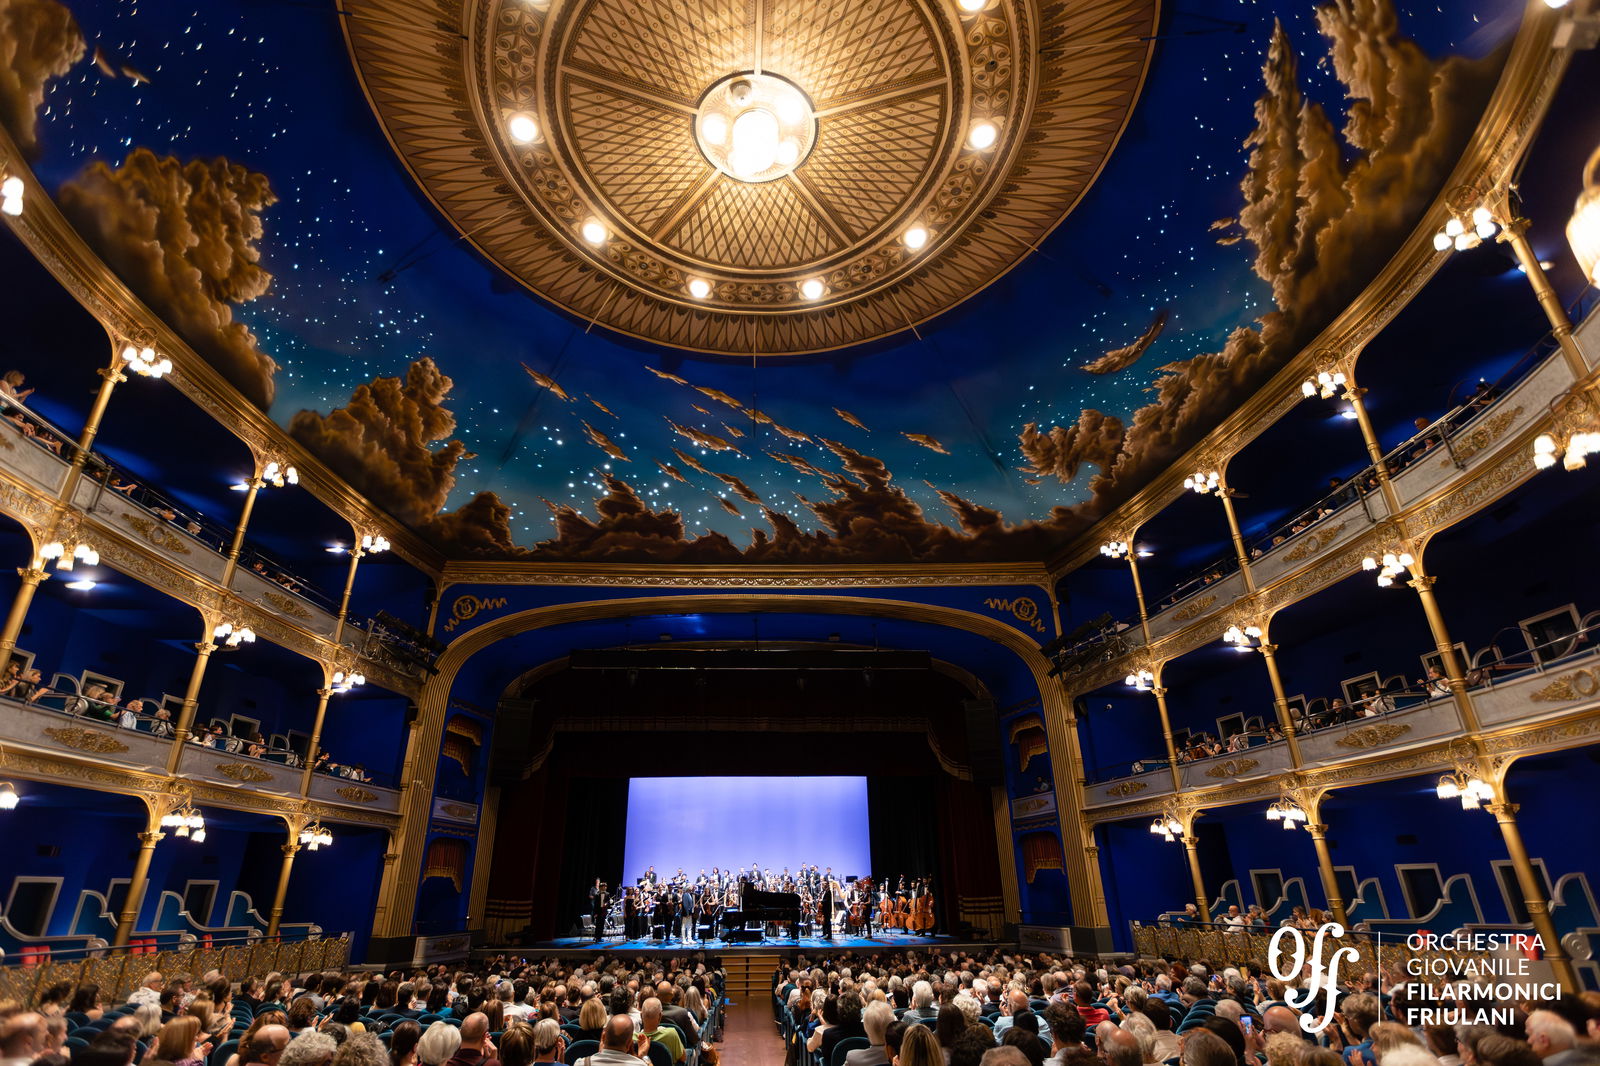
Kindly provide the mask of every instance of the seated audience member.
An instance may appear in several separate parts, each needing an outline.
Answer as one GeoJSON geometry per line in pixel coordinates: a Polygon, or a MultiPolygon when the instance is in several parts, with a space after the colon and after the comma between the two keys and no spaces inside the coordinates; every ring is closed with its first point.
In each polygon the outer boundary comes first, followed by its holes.
{"type": "Polygon", "coordinates": [[[328,1066],[339,1048],[333,1038],[325,1033],[312,1029],[302,1032],[293,1038],[280,1057],[278,1066],[328,1066]]]}
{"type": "Polygon", "coordinates": [[[8,1064],[28,1064],[45,1051],[48,1036],[46,1018],[37,1012],[28,1011],[15,1014],[0,1022],[0,1061],[8,1064]]]}
{"type": "Polygon", "coordinates": [[[911,1022],[926,1018],[935,1018],[939,1009],[935,1005],[935,998],[931,983],[924,980],[916,981],[912,988],[910,1009],[902,1016],[903,1020],[911,1022]]]}
{"type": "Polygon", "coordinates": [[[1542,1059],[1544,1066],[1594,1066],[1600,1059],[1591,1048],[1580,1048],[1578,1044],[1579,1034],[1571,1023],[1552,1010],[1541,1009],[1530,1012],[1525,1022],[1528,1046],[1542,1059]]]}
{"type": "Polygon", "coordinates": [[[947,1066],[940,1042],[926,1025],[917,1024],[910,1027],[903,1036],[899,1053],[893,1061],[891,1066],[947,1066]]]}
{"type": "Polygon", "coordinates": [[[1180,1066],[1238,1066],[1239,1058],[1227,1042],[1207,1029],[1194,1029],[1184,1035],[1180,1066]]]}
{"type": "Polygon", "coordinates": [[[886,1066],[888,1061],[884,1043],[886,1028],[895,1021],[893,1010],[886,1001],[873,1001],[864,1009],[862,1019],[869,1047],[848,1052],[845,1059],[845,1066],[886,1066]]]}
{"type": "MultiPolygon", "coordinates": [[[[677,1029],[662,1026],[662,1004],[658,998],[651,996],[643,1001],[640,1008],[641,1033],[655,1043],[665,1047],[670,1054],[674,1063],[684,1062],[685,1050],[677,1029]]],[[[831,1057],[825,1060],[831,1061],[831,1057]]]]}
{"type": "Polygon", "coordinates": [[[651,1041],[641,1034],[636,1034],[633,1021],[626,1012],[613,1014],[606,1024],[600,1051],[589,1057],[586,1064],[580,1058],[579,1063],[585,1066],[636,1066],[640,1059],[646,1057],[651,1041]]]}
{"type": "Polygon", "coordinates": [[[948,1066],[979,1066],[988,1052],[997,1046],[995,1036],[986,1026],[978,1025],[965,1031],[950,1049],[946,1049],[948,1066]]]}
{"type": "Polygon", "coordinates": [[[1094,986],[1085,980],[1074,983],[1073,996],[1074,1006],[1083,1017],[1087,1027],[1094,1027],[1108,1020],[1110,1016],[1106,1008],[1095,1006],[1094,986]]]}
{"type": "Polygon", "coordinates": [[[840,1040],[850,1037],[866,1037],[866,1032],[861,1019],[863,1005],[860,995],[852,991],[838,994],[836,1006],[839,1022],[824,1033],[817,1047],[824,1063],[831,1063],[833,1050],[840,1040]]]}
{"type": "Polygon", "coordinates": [[[1377,997],[1363,993],[1347,996],[1340,1005],[1340,1014],[1343,1020],[1339,1024],[1340,1033],[1346,1045],[1342,1054],[1346,1066],[1376,1066],[1376,1056],[1372,1049],[1370,1030],[1381,1018],[1380,1004],[1377,997]]]}
{"type": "Polygon", "coordinates": [[[1543,1060],[1527,1043],[1496,1033],[1483,1037],[1474,1044],[1473,1053],[1476,1066],[1541,1066],[1543,1060]]]}
{"type": "Polygon", "coordinates": [[[435,1021],[423,1032],[416,1044],[416,1055],[418,1063],[422,1066],[444,1066],[455,1054],[460,1047],[462,1040],[461,1029],[442,1021],[435,1021]]]}
{"type": "Polygon", "coordinates": [[[1134,1034],[1109,1021],[1105,1021],[1096,1027],[1096,1051],[1101,1060],[1109,1066],[1143,1066],[1144,1058],[1138,1039],[1134,1034]]]}
{"type": "Polygon", "coordinates": [[[492,1025],[486,1013],[470,1014],[461,1024],[459,1046],[448,1061],[449,1066],[494,1066],[497,1060],[493,1057],[492,1046],[487,1039],[492,1025]]]}

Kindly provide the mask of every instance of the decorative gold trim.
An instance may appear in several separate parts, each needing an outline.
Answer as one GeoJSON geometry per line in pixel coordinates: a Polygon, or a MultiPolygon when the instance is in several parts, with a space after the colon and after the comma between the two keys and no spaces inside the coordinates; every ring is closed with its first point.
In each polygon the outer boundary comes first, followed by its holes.
{"type": "Polygon", "coordinates": [[[1040,563],[807,565],[793,566],[758,565],[539,563],[484,563],[452,561],[444,570],[443,587],[462,585],[570,586],[676,589],[810,589],[895,587],[1034,586],[1048,594],[1053,585],[1040,563]]]}
{"type": "Polygon", "coordinates": [[[181,538],[155,519],[124,511],[121,516],[141,537],[154,546],[163,550],[185,555],[191,554],[191,547],[181,538]]]}
{"type": "Polygon", "coordinates": [[[468,818],[476,815],[476,808],[456,803],[449,803],[441,806],[440,810],[447,815],[457,818],[468,818]]]}
{"type": "Polygon", "coordinates": [[[1030,597],[1018,597],[1011,599],[991,598],[984,599],[984,606],[992,610],[1010,614],[1018,620],[1038,633],[1043,633],[1046,629],[1040,616],[1037,603],[1030,597]]]}
{"type": "Polygon", "coordinates": [[[456,598],[451,607],[451,616],[442,627],[445,632],[452,632],[462,623],[472,619],[482,612],[506,606],[509,601],[504,597],[481,598],[470,594],[466,594],[456,598]]]}
{"type": "Polygon", "coordinates": [[[262,592],[262,599],[273,608],[280,612],[303,621],[310,621],[312,616],[309,610],[295,598],[269,590],[262,592]]]}
{"type": "Polygon", "coordinates": [[[1106,795],[1124,797],[1131,796],[1143,791],[1149,787],[1147,782],[1130,780],[1118,783],[1105,790],[1106,795]]]}
{"type": "Polygon", "coordinates": [[[1347,523],[1342,522],[1333,527],[1312,533],[1302,538],[1300,542],[1283,556],[1285,561],[1294,562],[1304,559],[1321,551],[1336,539],[1346,528],[1347,523]]]}
{"type": "Polygon", "coordinates": [[[1561,675],[1538,690],[1530,694],[1529,699],[1535,702],[1565,702],[1594,696],[1600,692],[1600,671],[1594,668],[1581,668],[1573,672],[1561,675]]]}
{"type": "Polygon", "coordinates": [[[1175,621],[1182,622],[1192,620],[1209,610],[1217,601],[1217,596],[1211,595],[1194,600],[1175,611],[1171,616],[1175,621]]]}
{"type": "Polygon", "coordinates": [[[345,799],[352,802],[366,803],[378,799],[378,794],[358,786],[346,786],[335,789],[336,794],[345,799]]]}
{"type": "Polygon", "coordinates": [[[1258,760],[1247,758],[1228,759],[1209,768],[1205,772],[1206,777],[1223,778],[1236,777],[1244,774],[1260,765],[1258,760]]]}
{"type": "Polygon", "coordinates": [[[256,783],[273,780],[274,775],[256,766],[242,763],[223,763],[215,767],[218,772],[230,779],[246,783],[256,783]]]}
{"type": "Polygon", "coordinates": [[[1451,442],[1455,455],[1442,458],[1440,467],[1452,467],[1458,462],[1466,463],[1488,448],[1502,436],[1510,425],[1523,413],[1523,407],[1519,405],[1514,408],[1494,414],[1464,436],[1451,442]]]}
{"type": "Polygon", "coordinates": [[[130,750],[128,745],[103,732],[77,727],[48,727],[42,732],[59,743],[75,750],[92,752],[98,754],[120,754],[130,750]]]}
{"type": "Polygon", "coordinates": [[[1356,729],[1335,741],[1338,746],[1360,749],[1369,749],[1409,733],[1411,729],[1410,724],[1387,722],[1356,729]]]}

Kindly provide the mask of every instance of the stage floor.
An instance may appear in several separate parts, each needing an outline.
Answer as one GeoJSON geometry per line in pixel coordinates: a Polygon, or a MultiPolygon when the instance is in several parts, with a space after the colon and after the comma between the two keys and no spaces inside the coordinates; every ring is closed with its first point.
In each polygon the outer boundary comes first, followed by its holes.
{"type": "Polygon", "coordinates": [[[515,948],[490,949],[498,951],[543,951],[681,955],[686,952],[702,951],[713,954],[769,954],[794,952],[821,953],[832,951],[878,952],[928,948],[940,950],[991,946],[988,942],[960,942],[949,936],[922,936],[909,934],[891,933],[868,937],[840,935],[828,940],[818,936],[786,937],[770,937],[760,941],[727,941],[719,940],[684,942],[674,939],[663,941],[651,939],[627,940],[617,937],[598,942],[585,938],[560,938],[515,948]]]}

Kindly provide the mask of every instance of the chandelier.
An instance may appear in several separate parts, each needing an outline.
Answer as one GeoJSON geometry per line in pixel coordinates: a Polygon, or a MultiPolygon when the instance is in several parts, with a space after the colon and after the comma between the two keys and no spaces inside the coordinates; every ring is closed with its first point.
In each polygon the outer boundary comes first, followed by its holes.
{"type": "Polygon", "coordinates": [[[1600,432],[1583,431],[1571,434],[1561,443],[1552,434],[1540,434],[1533,443],[1533,463],[1538,470],[1548,469],[1560,461],[1565,470],[1572,471],[1583,468],[1589,455],[1600,453],[1600,432]]]}
{"type": "Polygon", "coordinates": [[[1165,841],[1172,842],[1182,837],[1184,833],[1182,824],[1171,811],[1162,811],[1150,825],[1149,831],[1154,834],[1161,835],[1165,841]]]}
{"type": "Polygon", "coordinates": [[[1224,642],[1244,650],[1250,650],[1256,646],[1263,634],[1262,628],[1254,625],[1249,625],[1242,628],[1237,625],[1230,625],[1224,633],[1222,638],[1224,642]]]}
{"type": "Polygon", "coordinates": [[[66,552],[65,543],[61,540],[52,540],[40,550],[40,558],[46,561],[53,561],[55,569],[59,571],[71,571],[77,561],[89,566],[98,565],[100,558],[96,549],[86,541],[77,542],[70,555],[66,552]]]}
{"type": "Polygon", "coordinates": [[[1215,470],[1207,472],[1197,472],[1185,478],[1184,488],[1202,495],[1214,493],[1220,493],[1220,473],[1215,470]]]}
{"type": "Polygon", "coordinates": [[[206,837],[205,821],[201,814],[186,799],[180,808],[163,816],[160,824],[163,829],[172,829],[176,837],[187,837],[197,844],[203,842],[206,837]]]}
{"type": "Polygon", "coordinates": [[[221,642],[226,648],[236,648],[243,643],[255,643],[256,635],[248,626],[225,621],[214,628],[213,633],[213,638],[221,642]]]}
{"type": "Polygon", "coordinates": [[[1408,552],[1385,552],[1380,559],[1370,556],[1365,557],[1362,562],[1363,570],[1370,571],[1378,570],[1377,583],[1380,587],[1391,587],[1394,583],[1394,579],[1416,563],[1414,557],[1408,552]]]}
{"type": "Polygon", "coordinates": [[[23,201],[25,186],[22,178],[15,176],[7,176],[0,183],[0,213],[13,217],[20,216],[23,210],[23,201]]]}
{"type": "Polygon", "coordinates": [[[1468,216],[1452,215],[1441,230],[1434,235],[1434,248],[1439,251],[1464,251],[1476,247],[1484,241],[1494,237],[1500,228],[1494,219],[1491,211],[1486,206],[1480,205],[1472,209],[1468,216]]]}
{"type": "Polygon", "coordinates": [[[283,464],[275,460],[268,463],[262,474],[262,480],[282,489],[285,485],[297,485],[299,481],[298,471],[294,466],[283,464]]]}
{"type": "Polygon", "coordinates": [[[1436,795],[1441,799],[1459,798],[1463,809],[1469,810],[1478,809],[1481,802],[1493,802],[1496,797],[1495,788],[1475,773],[1463,768],[1458,768],[1441,776],[1436,787],[1436,795]]]}
{"type": "Polygon", "coordinates": [[[1129,551],[1129,543],[1122,541],[1112,541],[1100,546],[1099,550],[1101,554],[1109,558],[1118,559],[1125,557],[1129,551]]]}
{"type": "Polygon", "coordinates": [[[1302,383],[1301,390],[1304,397],[1309,398],[1319,396],[1324,399],[1334,398],[1342,388],[1348,396],[1348,383],[1345,374],[1340,371],[1324,371],[1318,373],[1315,379],[1308,379],[1302,383]]]}
{"type": "Polygon", "coordinates": [[[1147,669],[1140,668],[1125,677],[1125,684],[1141,691],[1145,691],[1153,688],[1154,673],[1147,669]]]}
{"type": "Polygon", "coordinates": [[[138,347],[130,344],[122,350],[122,358],[127,367],[143,376],[159,379],[173,370],[173,365],[170,359],[161,356],[150,346],[138,347]]]}
{"type": "Polygon", "coordinates": [[[366,680],[365,675],[358,670],[352,668],[347,670],[342,669],[334,673],[331,680],[332,691],[339,693],[346,693],[354,688],[365,684],[366,680]]]}
{"type": "Polygon", "coordinates": [[[20,801],[20,796],[10,781],[0,781],[0,810],[8,811],[16,808],[20,801]]]}
{"type": "Polygon", "coordinates": [[[311,851],[315,851],[324,846],[331,846],[333,839],[332,834],[318,822],[313,822],[301,830],[298,838],[299,843],[311,851]]]}
{"type": "Polygon", "coordinates": [[[1306,823],[1309,819],[1307,812],[1285,792],[1280,795],[1279,799],[1270,806],[1265,813],[1268,820],[1273,821],[1281,821],[1284,829],[1293,830],[1298,823],[1306,823]]]}
{"type": "Polygon", "coordinates": [[[1600,147],[1587,160],[1584,170],[1584,186],[1577,199],[1573,213],[1566,228],[1566,236],[1585,277],[1591,284],[1600,285],[1600,147]]]}

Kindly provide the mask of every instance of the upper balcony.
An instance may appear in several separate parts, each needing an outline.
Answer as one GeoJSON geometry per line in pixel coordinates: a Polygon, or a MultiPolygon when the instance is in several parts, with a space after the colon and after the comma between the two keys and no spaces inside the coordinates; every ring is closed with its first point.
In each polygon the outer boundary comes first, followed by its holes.
{"type": "MultiPolygon", "coordinates": [[[[97,454],[90,453],[69,502],[87,528],[101,534],[94,542],[105,563],[196,607],[215,605],[228,593],[245,609],[245,619],[260,636],[312,657],[332,659],[338,652],[332,640],[337,626],[337,600],[246,541],[226,590],[222,588],[233,531],[200,515],[97,454]]],[[[0,509],[41,532],[68,476],[75,445],[68,434],[15,403],[0,421],[0,509]]],[[[396,691],[414,695],[426,671],[404,640],[374,621],[348,619],[339,645],[362,660],[362,672],[374,683],[396,691]]]]}

